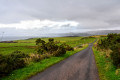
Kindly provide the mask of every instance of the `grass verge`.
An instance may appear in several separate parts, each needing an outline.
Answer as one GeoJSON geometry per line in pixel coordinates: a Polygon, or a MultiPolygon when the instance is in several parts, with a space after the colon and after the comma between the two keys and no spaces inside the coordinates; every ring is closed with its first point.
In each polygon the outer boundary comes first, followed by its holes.
{"type": "Polygon", "coordinates": [[[16,70],[11,73],[10,75],[3,78],[0,80],[23,80],[27,79],[32,76],[40,72],[41,72],[47,68],[53,65],[54,64],[55,64],[63,60],[76,53],[86,48],[87,48],[88,45],[85,45],[83,48],[77,49],[73,51],[69,51],[64,55],[60,57],[53,57],[46,59],[45,59],[40,62],[35,62],[37,63],[34,62],[23,68],[19,69],[16,70]]]}
{"type": "Polygon", "coordinates": [[[106,57],[105,56],[105,52],[101,52],[94,48],[93,49],[94,53],[96,61],[96,62],[98,69],[100,80],[120,80],[120,75],[118,74],[116,74],[117,69],[116,68],[112,63],[111,59],[106,57]]]}

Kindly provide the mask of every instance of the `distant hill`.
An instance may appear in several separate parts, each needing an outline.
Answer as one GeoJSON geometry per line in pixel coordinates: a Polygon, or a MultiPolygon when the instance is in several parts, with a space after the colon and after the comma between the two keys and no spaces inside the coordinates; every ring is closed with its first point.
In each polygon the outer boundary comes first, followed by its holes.
{"type": "Polygon", "coordinates": [[[106,35],[110,33],[120,33],[120,30],[98,30],[96,31],[90,31],[82,33],[72,33],[74,32],[68,33],[64,33],[58,35],[68,37],[83,36],[87,36],[98,35],[106,35]]]}
{"type": "Polygon", "coordinates": [[[120,30],[100,30],[96,31],[91,31],[85,32],[90,34],[93,35],[106,35],[110,33],[120,33],[120,30]]]}
{"type": "Polygon", "coordinates": [[[61,35],[62,36],[67,37],[71,37],[84,36],[91,36],[91,34],[85,33],[64,33],[59,35],[61,35]]]}

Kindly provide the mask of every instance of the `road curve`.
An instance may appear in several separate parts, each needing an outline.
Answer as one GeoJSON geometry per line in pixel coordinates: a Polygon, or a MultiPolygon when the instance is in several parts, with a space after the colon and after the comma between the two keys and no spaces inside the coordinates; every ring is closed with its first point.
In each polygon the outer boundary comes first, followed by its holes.
{"type": "Polygon", "coordinates": [[[42,72],[34,76],[27,80],[99,80],[98,72],[95,61],[93,52],[92,47],[93,44],[91,44],[93,43],[89,44],[88,48],[86,48],[86,49],[79,52],[71,56],[63,61],[60,61],[62,62],[56,64],[42,72]]]}

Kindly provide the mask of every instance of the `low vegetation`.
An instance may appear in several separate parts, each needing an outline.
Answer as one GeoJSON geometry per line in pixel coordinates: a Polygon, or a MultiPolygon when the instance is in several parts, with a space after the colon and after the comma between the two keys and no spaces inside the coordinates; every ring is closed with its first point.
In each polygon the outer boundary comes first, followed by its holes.
{"type": "Polygon", "coordinates": [[[118,68],[117,70],[116,65],[115,67],[112,63],[112,60],[110,58],[106,57],[106,53],[109,51],[100,51],[95,48],[93,48],[94,53],[96,61],[96,62],[98,69],[100,80],[120,80],[120,69],[118,68]]]}
{"type": "Polygon", "coordinates": [[[10,54],[11,55],[3,56],[1,53],[0,56],[0,77],[7,75],[12,71],[16,69],[21,68],[25,66],[26,66],[25,60],[24,59],[28,57],[28,55],[23,53],[20,51],[16,51],[10,54]]]}
{"type": "Polygon", "coordinates": [[[101,39],[97,41],[98,42],[94,44],[94,48],[93,48],[95,55],[96,61],[98,68],[100,76],[100,79],[103,80],[120,80],[120,68],[119,70],[120,66],[120,44],[119,46],[120,42],[120,34],[108,34],[107,37],[101,39]]]}
{"type": "MultiPolygon", "coordinates": [[[[117,67],[119,67],[120,65],[120,34],[109,34],[108,33],[107,38],[99,40],[98,43],[98,47],[101,49],[107,49],[108,50],[109,49],[113,51],[110,53],[110,57],[112,60],[113,64],[117,67]]],[[[108,57],[109,57],[109,56],[108,55],[108,57]]]]}

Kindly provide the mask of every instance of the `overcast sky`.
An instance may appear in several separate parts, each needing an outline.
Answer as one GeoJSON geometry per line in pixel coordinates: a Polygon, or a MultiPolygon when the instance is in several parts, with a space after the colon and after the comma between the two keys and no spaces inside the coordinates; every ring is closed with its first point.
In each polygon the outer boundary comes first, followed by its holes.
{"type": "Polygon", "coordinates": [[[18,36],[22,35],[31,36],[29,35],[36,36],[49,33],[61,33],[78,32],[82,32],[90,30],[112,29],[120,29],[120,0],[0,0],[0,34],[2,34],[2,32],[5,32],[5,35],[18,35],[18,36]]]}

